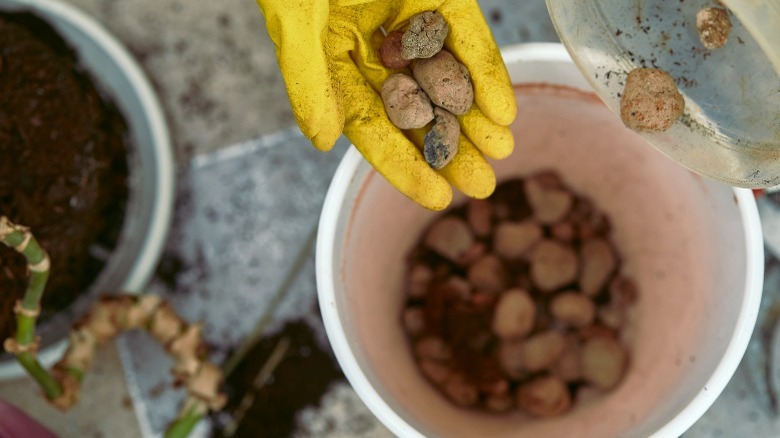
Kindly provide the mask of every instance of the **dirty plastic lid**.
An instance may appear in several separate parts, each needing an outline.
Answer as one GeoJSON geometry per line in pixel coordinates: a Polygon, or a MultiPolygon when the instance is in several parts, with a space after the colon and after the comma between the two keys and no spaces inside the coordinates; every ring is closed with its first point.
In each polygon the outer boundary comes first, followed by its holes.
{"type": "Polygon", "coordinates": [[[725,0],[721,2],[700,0],[546,0],[549,13],[559,36],[579,68],[601,98],[616,114],[620,115],[620,100],[628,73],[635,68],[650,67],[663,69],[673,77],[685,99],[685,112],[670,129],[659,133],[640,133],[652,144],[676,161],[696,172],[741,187],[762,188],[780,185],[780,0],[725,0]],[[696,25],[697,12],[708,6],[728,9],[732,28],[726,44],[721,48],[709,50],[702,45],[696,25]]]}

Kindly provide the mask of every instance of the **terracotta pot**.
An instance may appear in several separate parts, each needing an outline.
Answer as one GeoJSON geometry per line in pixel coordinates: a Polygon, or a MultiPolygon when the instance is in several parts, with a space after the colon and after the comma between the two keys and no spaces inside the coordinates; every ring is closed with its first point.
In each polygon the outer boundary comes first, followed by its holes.
{"type": "Polygon", "coordinates": [[[707,410],[728,382],[743,356],[754,325],[762,290],[763,248],[759,218],[751,192],[697,176],[666,157],[629,129],[595,96],[560,44],[537,44],[505,48],[503,54],[516,89],[520,112],[512,127],[518,144],[512,157],[494,163],[499,181],[549,168],[556,169],[573,189],[593,199],[612,219],[614,239],[625,261],[625,272],[637,281],[640,292],[631,339],[631,366],[621,385],[598,400],[577,406],[564,416],[533,422],[519,413],[503,416],[458,409],[442,397],[419,373],[399,321],[404,298],[405,258],[426,225],[438,214],[422,209],[400,194],[369,166],[353,147],[344,158],[330,186],[320,220],[316,259],[318,294],[329,339],[348,378],[366,405],[398,436],[523,436],[546,437],[679,436],[707,410]]]}

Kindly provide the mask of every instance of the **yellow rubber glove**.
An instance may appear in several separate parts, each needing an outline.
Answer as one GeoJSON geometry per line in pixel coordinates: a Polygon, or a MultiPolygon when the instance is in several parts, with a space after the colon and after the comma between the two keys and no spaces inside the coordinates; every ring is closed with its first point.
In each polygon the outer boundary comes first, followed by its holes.
{"type": "Polygon", "coordinates": [[[495,175],[483,155],[499,160],[512,152],[515,143],[507,126],[516,115],[515,97],[507,72],[494,39],[475,0],[257,0],[266,20],[268,32],[276,47],[276,53],[295,117],[304,134],[321,150],[329,150],[343,132],[377,171],[406,196],[429,209],[440,210],[448,206],[452,198],[451,184],[468,196],[482,198],[489,196],[495,188],[495,175]],[[450,30],[444,45],[470,72],[474,87],[475,103],[471,110],[459,118],[462,132],[458,153],[449,164],[437,172],[428,165],[417,145],[421,145],[419,134],[399,130],[388,120],[379,92],[384,81],[393,71],[381,65],[378,50],[384,37],[379,27],[389,32],[403,28],[412,16],[422,12],[435,10],[444,16],[450,30]]]}

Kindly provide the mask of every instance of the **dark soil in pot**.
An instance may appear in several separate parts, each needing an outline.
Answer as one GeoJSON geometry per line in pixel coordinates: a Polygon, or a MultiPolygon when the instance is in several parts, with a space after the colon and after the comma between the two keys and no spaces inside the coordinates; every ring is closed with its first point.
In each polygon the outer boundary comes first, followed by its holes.
{"type": "MultiPolygon", "coordinates": [[[[51,26],[36,16],[26,13],[0,13],[0,215],[6,215],[13,221],[30,227],[52,259],[51,277],[42,302],[43,318],[69,305],[79,295],[87,291],[103,267],[106,255],[115,247],[122,224],[127,196],[127,166],[128,132],[124,119],[109,99],[103,96],[88,73],[81,67],[76,54],[51,26]]],[[[22,296],[27,282],[26,266],[23,257],[5,246],[0,249],[0,340],[11,335],[16,328],[12,311],[15,300],[22,296]]]]}

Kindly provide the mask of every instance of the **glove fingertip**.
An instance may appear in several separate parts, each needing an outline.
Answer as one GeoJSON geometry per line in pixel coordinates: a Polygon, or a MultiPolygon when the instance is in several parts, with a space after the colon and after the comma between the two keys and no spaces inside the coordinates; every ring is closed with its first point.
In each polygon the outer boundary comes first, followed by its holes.
{"type": "Polygon", "coordinates": [[[492,195],[495,190],[496,186],[496,177],[494,172],[490,168],[490,172],[486,172],[480,184],[475,186],[470,193],[466,193],[467,195],[477,199],[485,199],[492,195]]]}
{"type": "Polygon", "coordinates": [[[450,204],[452,200],[452,190],[449,185],[445,185],[439,189],[431,191],[426,193],[417,199],[412,199],[417,203],[430,210],[439,211],[446,209],[450,204]]]}
{"type": "MultiPolygon", "coordinates": [[[[421,157],[409,160],[408,156],[405,160],[406,164],[400,168],[394,170],[390,168],[383,169],[386,177],[390,183],[416,203],[430,210],[437,211],[446,209],[452,201],[453,193],[449,182],[430,167],[421,157]]],[[[418,155],[418,151],[412,147],[408,152],[418,155]]]]}
{"type": "Polygon", "coordinates": [[[295,112],[296,119],[301,130],[307,138],[311,141],[315,148],[321,151],[330,151],[342,133],[345,121],[343,112],[338,105],[326,102],[321,104],[319,112],[314,110],[295,112]]]}
{"type": "Polygon", "coordinates": [[[495,123],[491,120],[479,109],[475,106],[468,112],[464,115],[458,116],[463,132],[483,154],[490,158],[498,160],[503,159],[512,154],[515,145],[514,136],[510,128],[495,123]]]}
{"type": "Polygon", "coordinates": [[[495,110],[488,114],[488,117],[495,123],[502,126],[508,126],[515,120],[517,109],[516,101],[513,94],[510,98],[501,98],[505,96],[498,95],[500,96],[493,96],[493,103],[495,110]]]}
{"type": "Polygon", "coordinates": [[[459,149],[454,159],[448,165],[439,171],[452,185],[471,198],[484,199],[491,195],[494,191],[496,186],[496,177],[493,169],[476,147],[463,135],[461,135],[459,149]]]}
{"type": "Polygon", "coordinates": [[[517,104],[513,89],[508,85],[496,83],[481,89],[475,90],[475,100],[486,117],[497,125],[506,126],[510,125],[515,119],[517,112],[517,104]]]}
{"type": "Polygon", "coordinates": [[[513,133],[507,128],[502,126],[503,130],[497,130],[495,138],[488,140],[490,142],[490,146],[482,149],[483,153],[492,159],[499,160],[509,157],[514,151],[515,143],[513,133]]]}
{"type": "Polygon", "coordinates": [[[332,126],[327,126],[309,137],[313,144],[318,150],[326,152],[332,149],[341,134],[341,127],[332,128],[332,126]]]}

